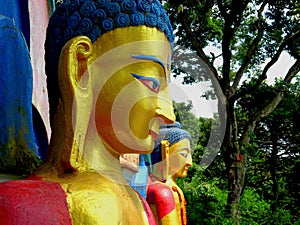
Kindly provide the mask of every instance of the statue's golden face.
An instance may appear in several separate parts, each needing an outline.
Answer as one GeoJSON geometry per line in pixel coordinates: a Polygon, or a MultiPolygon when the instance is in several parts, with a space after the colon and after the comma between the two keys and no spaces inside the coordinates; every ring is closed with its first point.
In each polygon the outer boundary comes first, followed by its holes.
{"type": "Polygon", "coordinates": [[[95,124],[99,135],[101,139],[112,151],[120,153],[147,153],[152,151],[155,140],[159,131],[160,124],[173,122],[175,118],[168,88],[168,84],[170,79],[170,61],[171,53],[170,46],[163,33],[159,32],[153,28],[128,27],[113,31],[113,35],[102,35],[101,43],[105,40],[108,45],[103,48],[101,53],[89,70],[92,76],[99,76],[100,84],[93,93],[99,93],[95,105],[95,124]]]}
{"type": "Polygon", "coordinates": [[[191,154],[190,141],[187,139],[183,139],[170,147],[170,166],[169,173],[171,176],[178,177],[187,177],[188,167],[192,165],[192,159],[191,154]]]}

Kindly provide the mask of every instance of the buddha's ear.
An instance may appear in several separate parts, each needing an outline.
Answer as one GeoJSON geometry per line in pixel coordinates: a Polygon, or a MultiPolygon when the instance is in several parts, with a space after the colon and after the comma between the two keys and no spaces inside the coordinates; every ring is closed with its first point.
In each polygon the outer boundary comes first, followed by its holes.
{"type": "Polygon", "coordinates": [[[92,61],[93,55],[93,45],[90,39],[85,36],[78,36],[67,42],[61,52],[60,58],[58,79],[63,103],[64,131],[66,136],[65,138],[64,149],[62,155],[62,162],[68,169],[77,170],[81,167],[85,167],[86,164],[79,149],[79,138],[75,137],[82,132],[86,132],[90,110],[92,109],[91,105],[93,101],[87,101],[86,96],[93,97],[85,92],[92,91],[85,87],[86,83],[81,81],[88,77],[88,68],[92,61]],[[74,101],[77,103],[74,105],[74,101]]]}
{"type": "Polygon", "coordinates": [[[164,176],[166,179],[169,175],[169,164],[170,166],[169,158],[170,144],[168,140],[162,140],[161,143],[161,148],[162,160],[166,161],[165,162],[165,166],[166,165],[165,169],[164,173],[165,172],[164,176]]]}
{"type": "Polygon", "coordinates": [[[80,80],[87,70],[92,54],[93,50],[93,46],[91,41],[88,37],[84,36],[78,36],[68,41],[63,48],[60,56],[58,76],[61,92],[68,92],[66,93],[62,93],[62,96],[68,95],[72,98],[74,95],[74,90],[80,86],[80,80]]]}

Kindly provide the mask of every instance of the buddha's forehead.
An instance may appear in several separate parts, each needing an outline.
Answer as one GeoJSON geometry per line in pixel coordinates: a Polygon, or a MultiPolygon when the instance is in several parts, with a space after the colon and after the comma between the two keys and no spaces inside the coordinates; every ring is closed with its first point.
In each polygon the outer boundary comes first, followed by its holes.
{"type": "Polygon", "coordinates": [[[170,43],[163,32],[160,31],[155,28],[151,28],[144,26],[135,27],[131,26],[133,27],[119,28],[105,34],[98,38],[94,44],[94,48],[95,56],[98,57],[105,53],[110,52],[112,57],[116,59],[137,55],[154,56],[158,58],[168,65],[171,57],[171,47],[170,43]]]}
{"type": "Polygon", "coordinates": [[[190,143],[189,139],[185,139],[187,138],[183,139],[176,143],[170,147],[170,153],[174,152],[176,150],[188,150],[190,153],[190,143]]]}

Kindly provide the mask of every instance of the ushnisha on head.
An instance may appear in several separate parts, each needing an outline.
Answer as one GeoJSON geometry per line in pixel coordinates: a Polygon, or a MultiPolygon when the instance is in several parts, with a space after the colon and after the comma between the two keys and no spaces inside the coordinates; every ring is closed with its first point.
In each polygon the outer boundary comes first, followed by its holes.
{"type": "Polygon", "coordinates": [[[166,176],[180,177],[184,177],[187,175],[188,167],[192,165],[191,151],[190,144],[191,137],[189,133],[185,130],[181,129],[181,124],[178,122],[171,124],[165,124],[161,125],[159,134],[158,138],[155,142],[155,147],[151,155],[151,162],[154,166],[154,176],[156,172],[160,176],[164,179],[168,178],[166,176]],[[166,152],[165,148],[170,149],[166,152]],[[158,171],[155,169],[162,170],[164,171],[158,171]]]}
{"type": "Polygon", "coordinates": [[[61,50],[66,43],[73,38],[79,36],[88,36],[93,43],[102,35],[115,29],[133,26],[144,26],[156,28],[165,34],[172,46],[174,39],[172,27],[168,17],[161,3],[157,0],[65,0],[61,5],[57,7],[53,15],[51,16],[47,30],[47,35],[45,45],[45,51],[46,69],[50,107],[50,114],[52,118],[60,101],[61,95],[58,84],[58,67],[61,50]]]}

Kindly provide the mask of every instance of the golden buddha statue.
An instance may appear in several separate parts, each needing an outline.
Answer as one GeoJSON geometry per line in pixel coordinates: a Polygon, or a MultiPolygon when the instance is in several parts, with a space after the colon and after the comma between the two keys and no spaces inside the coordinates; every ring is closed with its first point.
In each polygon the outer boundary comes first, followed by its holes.
{"type": "Polygon", "coordinates": [[[51,17],[48,25],[45,47],[46,70],[49,96],[51,125],[52,131],[48,155],[44,163],[27,181],[58,183],[66,195],[66,201],[72,224],[99,224],[103,225],[126,224],[134,225],[155,224],[154,217],[146,202],[127,183],[122,174],[119,159],[120,154],[131,153],[145,154],[151,152],[159,132],[159,128],[162,123],[172,123],[175,119],[168,87],[170,80],[170,62],[174,37],[168,17],[160,2],[156,0],[65,0],[55,11],[51,17]]]}
{"type": "Polygon", "coordinates": [[[176,179],[179,177],[187,177],[188,167],[192,165],[191,149],[190,144],[190,134],[186,131],[181,129],[180,123],[176,122],[173,124],[162,125],[160,131],[159,136],[156,142],[154,150],[151,154],[152,172],[150,175],[150,179],[147,191],[147,200],[156,218],[157,224],[164,225],[187,225],[186,210],[186,202],[182,190],[176,183],[176,179]]]}

